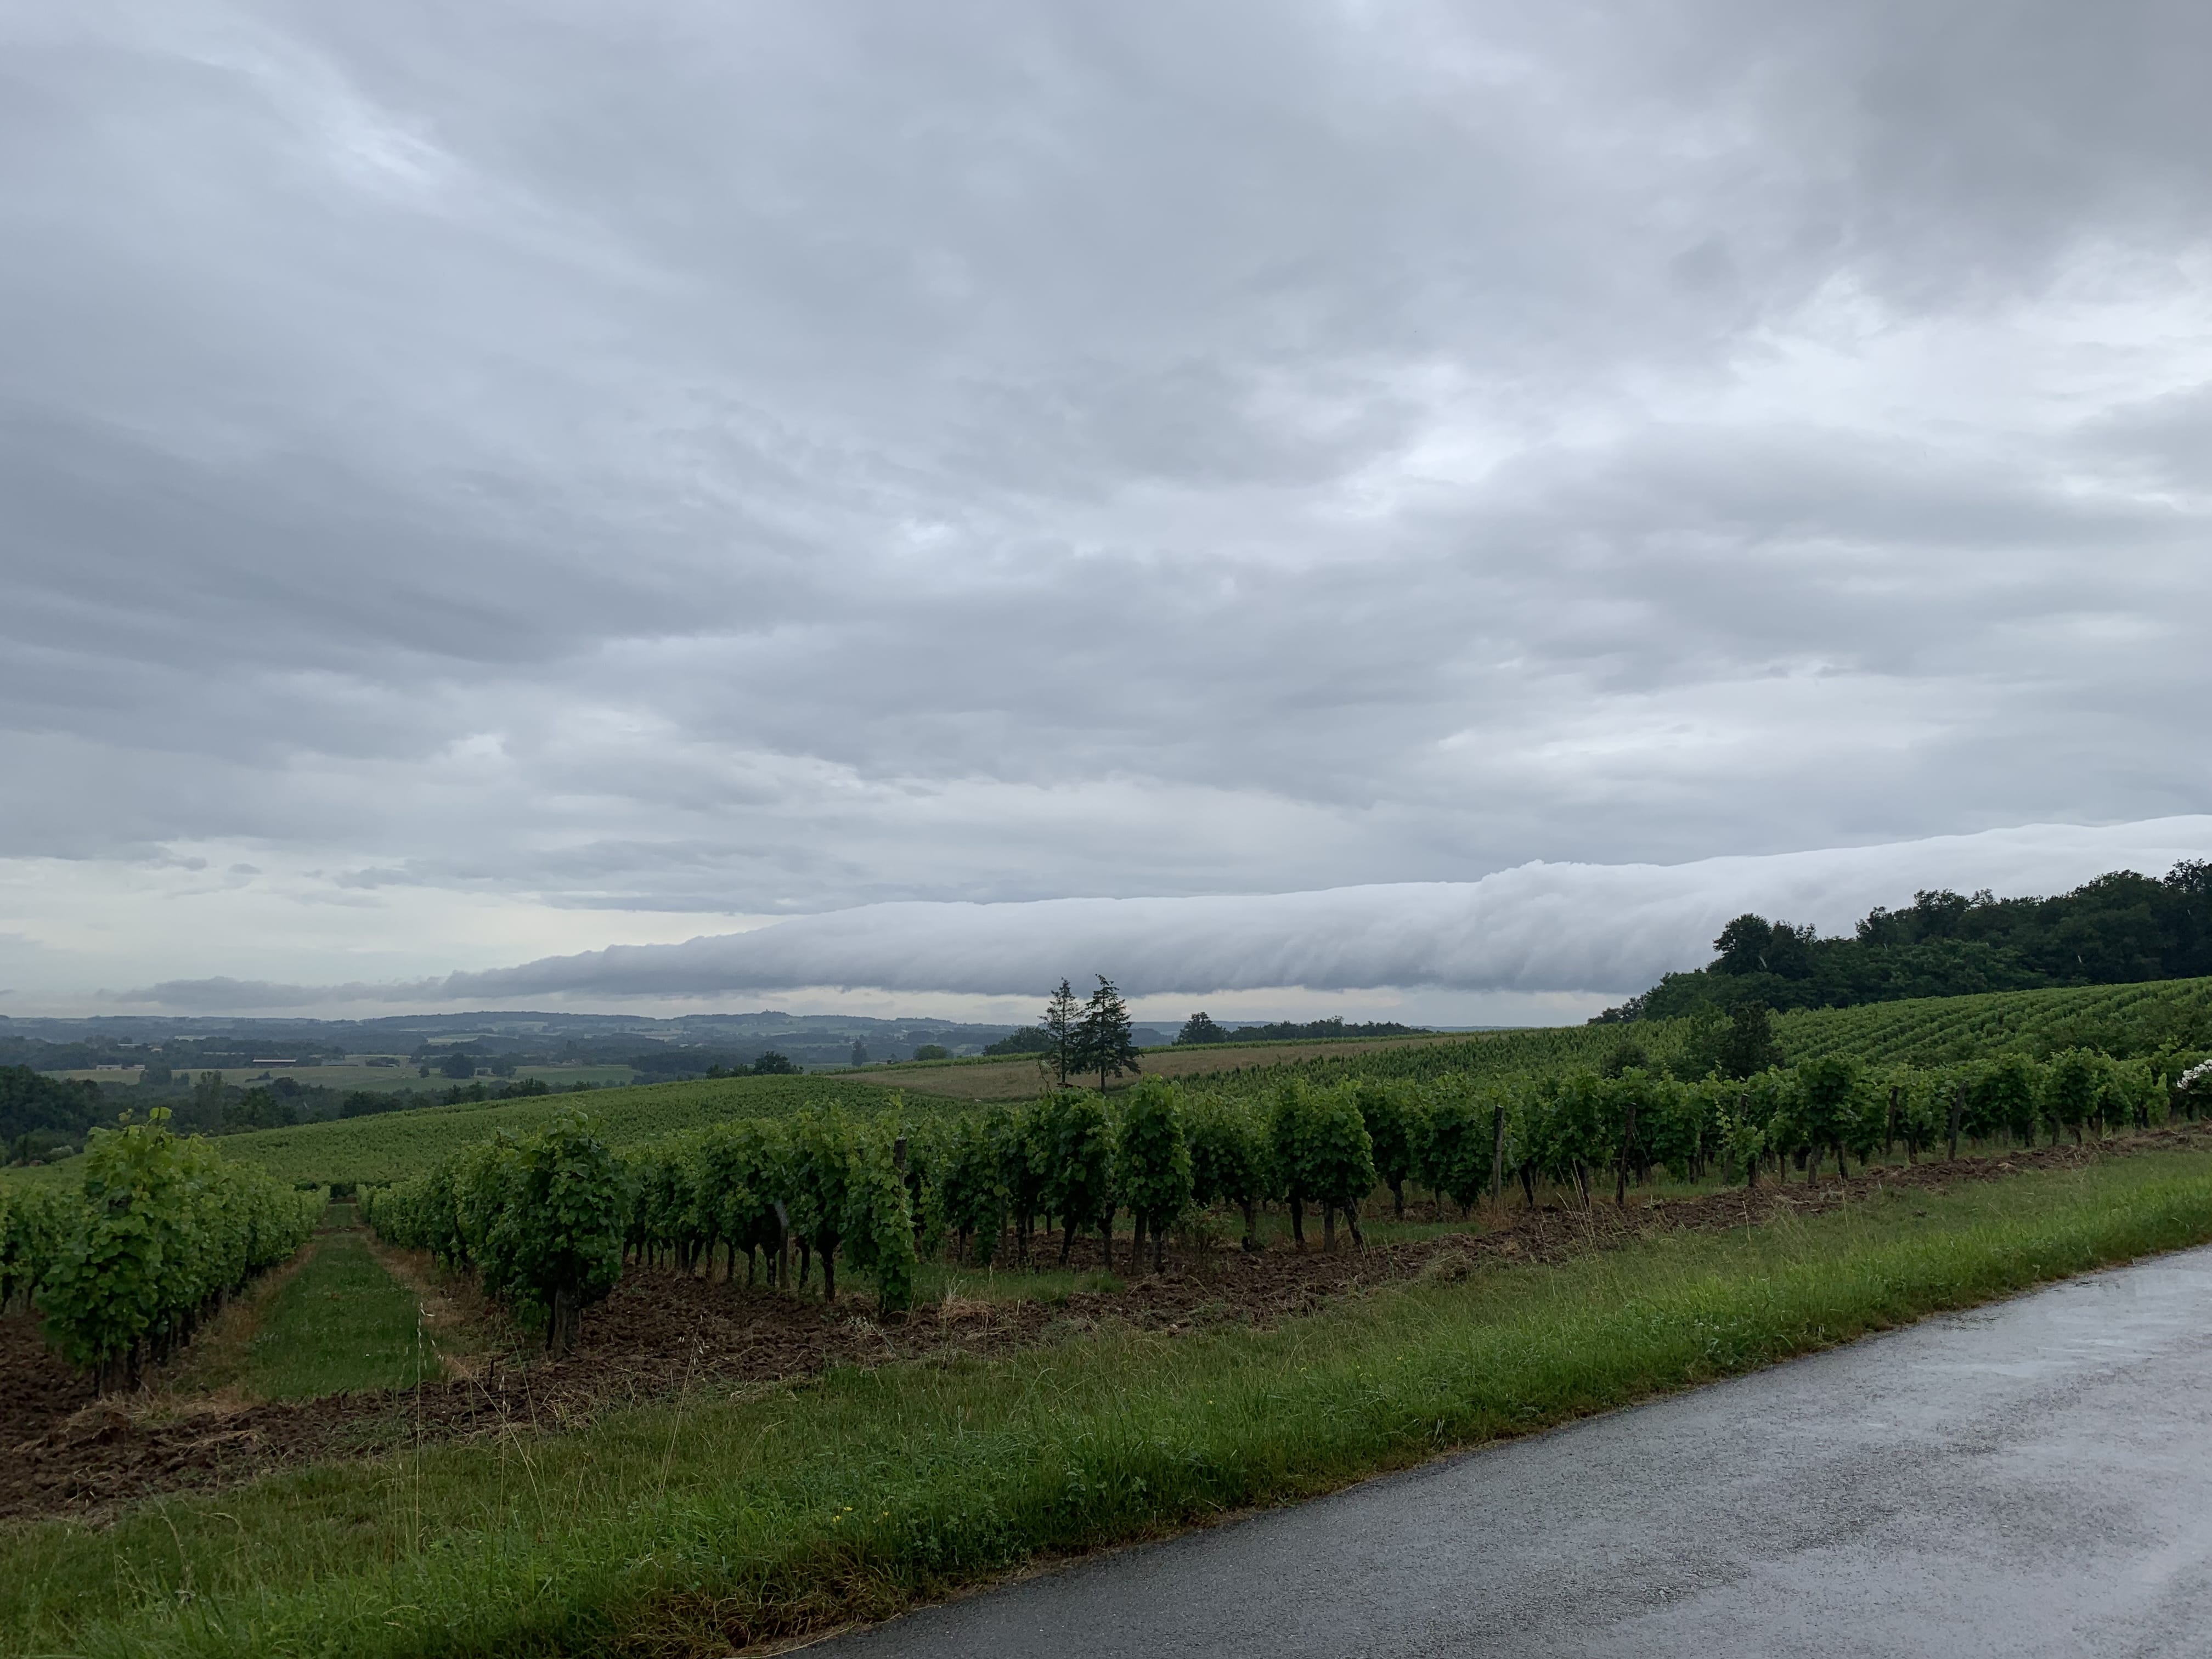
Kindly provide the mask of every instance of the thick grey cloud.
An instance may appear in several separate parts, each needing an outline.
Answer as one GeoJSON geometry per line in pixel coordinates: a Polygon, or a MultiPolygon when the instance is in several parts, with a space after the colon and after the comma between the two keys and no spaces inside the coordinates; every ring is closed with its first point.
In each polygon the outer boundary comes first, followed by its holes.
{"type": "MultiPolygon", "coordinates": [[[[1474,879],[1533,860],[1664,861],[2204,811],[2212,375],[2212,24],[2197,6],[1358,5],[562,5],[317,9],[169,1],[0,10],[0,861],[85,864],[113,892],[191,856],[288,880],[286,962],[345,956],[364,917],[423,893],[583,913],[788,915],[866,904],[1264,893],[1474,879]]],[[[108,942],[97,974],[204,979],[190,961],[108,942]]],[[[78,949],[51,918],[0,919],[46,951],[78,949]]]]}
{"type": "Polygon", "coordinates": [[[2212,816],[2101,829],[2045,825],[1905,844],[1702,860],[1673,866],[1528,864],[1472,882],[1375,884],[1301,893],[1170,898],[1075,898],[989,905],[898,902],[861,907],[678,944],[618,946],[422,982],[313,988],[219,979],[156,984],[118,1000],[176,1009],[274,1009],[376,1002],[519,1006],[550,998],[690,998],[825,987],[1018,996],[1103,969],[1134,996],[1297,988],[1325,991],[1417,987],[1468,993],[1559,993],[1639,990],[1671,969],[1701,965],[1723,923],[1747,908],[1835,931],[1877,905],[1908,903],[1916,889],[1995,882],[2002,891],[2063,891],[2117,867],[2160,874],[2212,847],[2212,816]]]}

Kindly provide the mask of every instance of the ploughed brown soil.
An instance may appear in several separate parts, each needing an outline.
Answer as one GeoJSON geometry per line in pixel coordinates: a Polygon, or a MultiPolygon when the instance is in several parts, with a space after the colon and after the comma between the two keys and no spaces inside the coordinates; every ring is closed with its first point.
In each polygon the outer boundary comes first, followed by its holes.
{"type": "MultiPolygon", "coordinates": [[[[88,1518],[156,1492],[232,1485],[289,1464],[366,1455],[422,1443],[577,1427],[606,1409],[708,1384],[725,1389],[811,1376],[832,1365],[1009,1352],[1108,1324],[1170,1333],[1231,1322],[1266,1327],[1393,1280],[1459,1278],[1483,1262],[1556,1261],[1661,1230],[1723,1231],[1787,1212],[1816,1214],[1887,1188],[1929,1189],[2115,1155],[2212,1146],[2212,1123],[2179,1126],[2081,1147],[2046,1147],[1804,1182],[1652,1201],[1633,1193],[1624,1209],[1602,1193],[1589,1209],[1554,1205],[1528,1210],[1510,1193],[1504,1212],[1485,1211],[1475,1230],[1357,1249],[1340,1231],[1335,1253],[1322,1253],[1316,1225],[1304,1255],[1282,1245],[1248,1255],[1231,1244],[1199,1254],[1170,1249],[1168,1273],[1132,1279],[1122,1291],[1075,1291],[1056,1300],[950,1301],[884,1319],[865,1296],[842,1297],[834,1305],[657,1269],[633,1269],[585,1322],[578,1347],[558,1363],[510,1353],[418,1389],[275,1403],[182,1405],[163,1395],[93,1401],[85,1382],[49,1352],[29,1316],[0,1317],[0,1518],[72,1514],[88,1518]]],[[[1103,1266],[1096,1236],[1078,1241],[1073,1266],[1103,1266]]],[[[1036,1260],[1056,1261],[1058,1236],[1037,1237],[1036,1260]]],[[[1116,1242],[1114,1270],[1130,1273],[1126,1237],[1116,1242]]],[[[1421,1205],[1413,1215],[1444,1220],[1421,1205]]]]}

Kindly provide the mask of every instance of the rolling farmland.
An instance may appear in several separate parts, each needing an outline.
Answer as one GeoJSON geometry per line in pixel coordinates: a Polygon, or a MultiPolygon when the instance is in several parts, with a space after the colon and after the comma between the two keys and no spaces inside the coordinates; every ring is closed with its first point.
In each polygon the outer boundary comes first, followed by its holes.
{"type": "MultiPolygon", "coordinates": [[[[1151,1048],[1142,1051],[1143,1076],[1188,1079],[1235,1069],[1305,1062],[1324,1055],[1340,1056],[1346,1064],[1358,1065],[1362,1058],[1406,1048],[1453,1047],[1467,1040],[1450,1033],[1413,1036],[1244,1044],[1226,1043],[1151,1048]]],[[[913,1092],[969,1102],[1012,1101],[1035,1097],[1047,1079],[1034,1054],[1017,1057],[915,1062],[854,1073],[854,1080],[872,1080],[913,1092]]],[[[1115,1086],[1127,1086],[1135,1079],[1123,1078],[1115,1086]]]]}
{"type": "MultiPolygon", "coordinates": [[[[520,1133],[544,1124],[561,1103],[580,1100],[610,1143],[622,1146],[737,1117],[781,1115],[812,1103],[872,1115],[902,1091],[913,1114],[1036,1098],[1042,1084],[1035,1058],[928,1062],[826,1075],[697,1080],[416,1110],[225,1136],[226,1156],[259,1164],[281,1180],[324,1182],[389,1182],[420,1173],[447,1153],[504,1129],[520,1133]]],[[[2188,980],[1900,1001],[1778,1015],[1773,1030],[1786,1063],[1838,1054],[1873,1065],[1942,1066],[2014,1051],[2036,1056],[2069,1047],[2094,1047],[2118,1055],[2212,1047],[2212,980],[2188,980]]],[[[1294,1077],[1320,1086],[1352,1080],[1425,1082],[1451,1075],[1479,1082],[1538,1079],[1604,1064],[1625,1043],[1640,1048],[1654,1067],[1678,1060],[1692,1022],[1675,1020],[1348,1042],[1206,1046],[1144,1051],[1144,1076],[1172,1078],[1201,1091],[1259,1099],[1294,1077]]],[[[52,1179],[52,1168],[5,1171],[4,1179],[52,1179]]]]}
{"type": "MultiPolygon", "coordinates": [[[[287,1065],[178,1068],[179,1074],[194,1079],[214,1073],[228,1086],[246,1087],[286,1076],[309,1088],[384,1092],[412,1089],[434,1091],[450,1086],[453,1080],[441,1075],[423,1076],[412,1062],[401,1066],[374,1066],[356,1063],[333,1063],[304,1067],[287,1065]]],[[[554,1088],[565,1089],[580,1082],[597,1086],[627,1084],[635,1073],[624,1065],[525,1064],[514,1068],[514,1079],[540,1079],[554,1088]]],[[[79,1068],[51,1073],[58,1079],[137,1085],[145,1068],[135,1066],[106,1070],[79,1068]]]]}
{"type": "Polygon", "coordinates": [[[431,1108],[224,1136],[220,1143],[228,1157],[259,1164],[282,1180],[319,1182],[382,1182],[416,1175],[448,1154],[483,1141],[497,1132],[526,1133],[543,1127],[561,1109],[582,1105],[611,1145],[623,1146],[737,1117],[777,1117],[806,1106],[835,1106],[871,1115],[890,1103],[891,1091],[843,1079],[793,1076],[686,1081],[431,1108]]]}

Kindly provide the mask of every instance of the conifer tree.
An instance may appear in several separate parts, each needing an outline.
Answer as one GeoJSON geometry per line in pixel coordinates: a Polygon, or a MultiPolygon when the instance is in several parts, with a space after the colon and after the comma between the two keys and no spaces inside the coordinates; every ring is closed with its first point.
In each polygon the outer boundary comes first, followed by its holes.
{"type": "Polygon", "coordinates": [[[1077,1029],[1076,1047],[1081,1072],[1086,1074],[1096,1069],[1100,1091],[1106,1090],[1109,1075],[1117,1076],[1125,1071],[1141,1073],[1131,1019],[1126,1005],[1111,981],[1099,975],[1097,988],[1087,1000],[1077,1029]]]}
{"type": "Polygon", "coordinates": [[[1070,1070],[1081,1071],[1079,1055],[1082,1010],[1065,977],[1052,994],[1039,1024],[1048,1043],[1039,1062],[1044,1068],[1055,1073],[1059,1088],[1067,1088],[1070,1070]]]}

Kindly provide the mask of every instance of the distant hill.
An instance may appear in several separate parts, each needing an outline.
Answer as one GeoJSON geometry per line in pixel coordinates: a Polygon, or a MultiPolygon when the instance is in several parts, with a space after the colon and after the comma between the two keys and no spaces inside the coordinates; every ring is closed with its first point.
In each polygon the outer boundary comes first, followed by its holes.
{"type": "Polygon", "coordinates": [[[276,1058],[313,1066],[349,1054],[387,1054],[421,1057],[460,1047],[489,1064],[565,1063],[629,1066],[641,1075],[657,1078],[704,1074],[711,1066],[747,1065],[771,1048],[805,1067],[851,1064],[858,1043],[868,1060],[904,1060],[930,1043],[956,1053],[976,1053],[1016,1027],[925,1018],[884,1019],[848,1015],[793,1015],[775,1011],[659,1018],[632,1015],[509,1011],[477,1011],[351,1020],[127,1015],[79,1018],[0,1018],[0,1062],[47,1071],[82,1070],[104,1064],[159,1063],[180,1072],[256,1064],[276,1058]]]}

